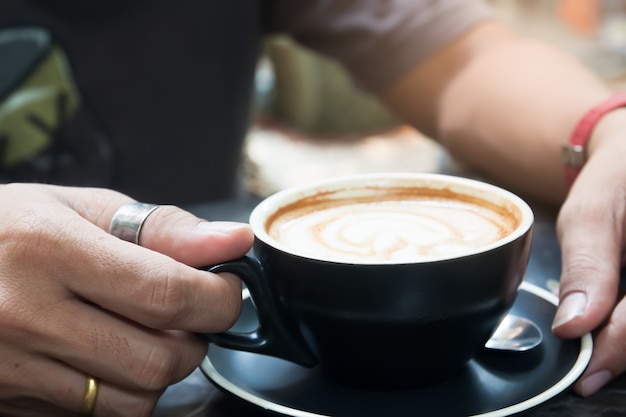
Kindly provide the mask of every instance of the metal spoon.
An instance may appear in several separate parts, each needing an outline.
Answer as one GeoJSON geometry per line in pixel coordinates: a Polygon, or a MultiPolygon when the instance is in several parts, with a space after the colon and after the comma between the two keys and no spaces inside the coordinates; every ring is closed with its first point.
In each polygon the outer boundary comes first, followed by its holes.
{"type": "Polygon", "coordinates": [[[485,345],[485,348],[490,350],[523,352],[534,348],[540,345],[543,340],[543,335],[541,329],[533,322],[526,318],[510,314],[504,318],[485,345]]]}

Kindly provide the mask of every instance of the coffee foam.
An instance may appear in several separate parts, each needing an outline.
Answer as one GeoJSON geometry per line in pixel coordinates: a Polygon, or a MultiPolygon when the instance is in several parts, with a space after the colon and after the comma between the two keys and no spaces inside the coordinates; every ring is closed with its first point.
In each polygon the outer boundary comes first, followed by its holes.
{"type": "Polygon", "coordinates": [[[371,197],[331,199],[320,195],[285,207],[267,222],[268,234],[283,245],[307,256],[341,262],[368,262],[386,261],[401,262],[420,261],[450,257],[469,253],[499,240],[511,233],[519,223],[519,217],[505,208],[472,197],[430,190],[426,193],[391,193],[383,198],[379,195],[371,197]]]}

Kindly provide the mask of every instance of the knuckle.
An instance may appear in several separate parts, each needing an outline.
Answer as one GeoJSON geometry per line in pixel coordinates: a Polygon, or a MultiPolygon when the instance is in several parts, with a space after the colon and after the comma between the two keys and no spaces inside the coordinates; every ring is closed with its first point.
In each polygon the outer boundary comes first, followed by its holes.
{"type": "Polygon", "coordinates": [[[564,203],[559,212],[557,219],[557,227],[563,229],[574,224],[579,224],[583,221],[592,221],[596,224],[600,224],[604,223],[613,224],[615,219],[615,213],[611,210],[607,210],[607,207],[612,207],[614,202],[603,199],[584,199],[569,197],[564,203]]]}
{"type": "Polygon", "coordinates": [[[177,370],[181,362],[179,356],[173,350],[165,348],[161,346],[153,346],[147,354],[139,372],[138,383],[143,389],[150,391],[155,391],[162,390],[174,382],[177,374],[177,370]]]}
{"type": "Polygon", "coordinates": [[[171,270],[170,268],[165,268],[158,274],[156,279],[150,280],[148,311],[150,317],[158,321],[161,327],[166,327],[177,322],[185,310],[188,291],[180,274],[171,270]],[[167,271],[164,274],[163,270],[167,271]]]}
{"type": "Polygon", "coordinates": [[[602,263],[597,261],[596,257],[585,251],[579,251],[574,253],[568,258],[568,262],[563,265],[563,274],[569,276],[578,276],[583,277],[591,274],[595,275],[602,272],[602,263]]]}
{"type": "Polygon", "coordinates": [[[163,230],[176,227],[176,225],[185,221],[190,214],[173,205],[159,205],[158,209],[156,210],[154,214],[149,216],[146,220],[146,227],[156,230],[163,230]]]}
{"type": "Polygon", "coordinates": [[[96,415],[101,415],[109,417],[125,417],[129,416],[138,417],[148,417],[152,416],[156,407],[161,392],[137,392],[130,394],[114,391],[112,395],[99,395],[96,405],[96,415]]]}
{"type": "Polygon", "coordinates": [[[612,282],[611,277],[616,273],[611,268],[610,264],[604,262],[600,262],[595,256],[587,251],[582,250],[571,253],[568,257],[567,262],[563,263],[561,272],[560,287],[563,294],[574,291],[585,291],[591,286],[606,288],[605,286],[612,282]]]}
{"type": "Polygon", "coordinates": [[[231,327],[236,322],[240,315],[242,302],[241,295],[241,282],[236,276],[229,274],[223,274],[229,276],[214,276],[208,279],[203,273],[189,274],[182,268],[161,268],[158,278],[150,280],[149,288],[145,290],[147,294],[146,324],[152,327],[163,329],[185,328],[189,330],[204,331],[224,331],[231,327]],[[209,322],[212,329],[204,329],[209,322]]]}
{"type": "Polygon", "coordinates": [[[51,256],[55,254],[54,247],[61,246],[56,243],[63,237],[53,230],[50,230],[50,224],[44,221],[40,220],[36,213],[26,209],[19,218],[14,218],[10,227],[3,228],[0,232],[0,240],[5,262],[9,261],[21,266],[28,266],[28,261],[34,259],[38,259],[39,256],[51,256]]]}

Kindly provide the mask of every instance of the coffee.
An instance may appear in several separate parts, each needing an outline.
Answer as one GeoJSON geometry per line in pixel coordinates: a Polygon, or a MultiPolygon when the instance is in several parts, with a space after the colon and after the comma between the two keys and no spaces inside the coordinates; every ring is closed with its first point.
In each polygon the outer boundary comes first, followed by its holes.
{"type": "Polygon", "coordinates": [[[269,235],[278,242],[306,256],[342,262],[406,262],[432,260],[462,255],[496,242],[510,234],[518,226],[520,214],[515,212],[514,208],[494,204],[476,197],[450,192],[450,190],[399,188],[381,190],[372,196],[352,197],[337,197],[336,193],[325,193],[303,199],[286,206],[269,219],[266,226],[269,235]]]}

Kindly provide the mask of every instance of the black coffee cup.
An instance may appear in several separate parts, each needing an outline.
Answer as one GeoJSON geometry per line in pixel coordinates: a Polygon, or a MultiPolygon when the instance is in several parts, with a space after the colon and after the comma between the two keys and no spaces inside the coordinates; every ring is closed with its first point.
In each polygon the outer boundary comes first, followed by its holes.
{"type": "Polygon", "coordinates": [[[231,332],[207,335],[212,342],[224,347],[274,356],[308,367],[318,366],[324,375],[339,383],[370,389],[393,389],[427,385],[451,377],[479,352],[513,303],[527,267],[534,219],[531,209],[522,199],[503,189],[476,180],[433,174],[370,174],[327,180],[282,191],[267,198],[253,210],[249,220],[255,234],[254,256],[207,268],[214,272],[232,272],[240,276],[248,287],[259,317],[259,328],[243,335],[231,332]]]}

